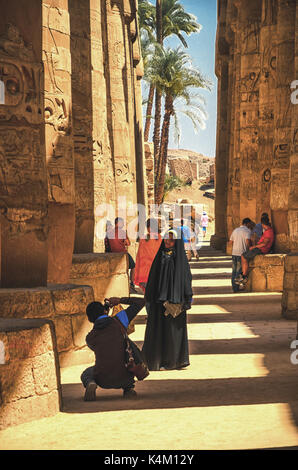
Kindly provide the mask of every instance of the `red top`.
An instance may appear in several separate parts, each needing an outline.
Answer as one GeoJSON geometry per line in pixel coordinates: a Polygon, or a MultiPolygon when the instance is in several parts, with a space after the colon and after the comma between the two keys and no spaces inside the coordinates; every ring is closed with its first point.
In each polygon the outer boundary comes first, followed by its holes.
{"type": "Polygon", "coordinates": [[[127,239],[127,235],[125,231],[121,229],[115,229],[115,231],[111,230],[107,232],[107,236],[111,250],[111,252],[127,252],[127,247],[125,243],[127,239]]]}
{"type": "Polygon", "coordinates": [[[264,231],[262,236],[258,242],[258,244],[262,243],[265,239],[269,239],[270,241],[265,247],[261,247],[259,248],[263,254],[267,254],[270,250],[273,244],[274,240],[274,232],[271,226],[268,229],[264,231]]]}

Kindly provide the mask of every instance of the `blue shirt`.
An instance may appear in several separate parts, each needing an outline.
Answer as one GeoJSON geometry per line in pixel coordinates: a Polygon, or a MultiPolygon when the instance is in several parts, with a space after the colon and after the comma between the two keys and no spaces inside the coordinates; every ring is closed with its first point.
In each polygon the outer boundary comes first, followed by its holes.
{"type": "Polygon", "coordinates": [[[190,241],[191,235],[190,228],[187,226],[182,226],[178,228],[181,230],[183,242],[186,243],[188,243],[190,241]]]}
{"type": "MultiPolygon", "coordinates": [[[[126,310],[122,310],[115,315],[121,322],[124,326],[126,328],[127,328],[129,324],[129,320],[127,315],[126,310]]],[[[98,320],[102,318],[111,318],[107,315],[102,315],[97,318],[97,320],[98,320]]]]}

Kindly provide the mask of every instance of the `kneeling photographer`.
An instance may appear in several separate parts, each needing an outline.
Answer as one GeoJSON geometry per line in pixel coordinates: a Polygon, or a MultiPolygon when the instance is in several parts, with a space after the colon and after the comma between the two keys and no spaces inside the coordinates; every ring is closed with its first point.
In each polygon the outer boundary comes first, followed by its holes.
{"type": "Polygon", "coordinates": [[[121,298],[113,297],[105,300],[104,304],[97,302],[93,302],[88,305],[86,309],[86,313],[89,321],[94,324],[93,328],[86,337],[86,342],[88,346],[95,354],[95,365],[86,369],[80,377],[85,388],[84,401],[92,401],[96,400],[96,390],[97,386],[106,389],[123,389],[123,398],[135,398],[137,395],[134,389],[135,379],[135,375],[139,380],[143,380],[149,373],[145,365],[142,360],[141,353],[137,347],[127,336],[127,329],[129,324],[144,306],[145,302],[144,298],[131,297],[127,298],[121,298]],[[109,309],[121,303],[130,306],[120,311],[114,316],[109,316],[109,309]]]}

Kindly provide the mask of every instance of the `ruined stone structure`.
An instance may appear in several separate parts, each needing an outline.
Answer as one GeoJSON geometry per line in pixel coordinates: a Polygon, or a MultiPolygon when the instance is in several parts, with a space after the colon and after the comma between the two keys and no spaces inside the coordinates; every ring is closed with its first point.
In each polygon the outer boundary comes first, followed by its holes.
{"type": "Polygon", "coordinates": [[[249,217],[253,220],[260,221],[261,212],[269,212],[276,234],[275,251],[281,253],[298,251],[298,149],[297,145],[298,125],[298,104],[293,103],[291,86],[298,77],[298,2],[294,0],[218,0],[218,24],[216,46],[216,72],[218,79],[218,107],[216,169],[216,201],[215,210],[216,232],[212,240],[213,246],[217,248],[225,247],[231,233],[244,217],[249,217]]]}
{"type": "Polygon", "coordinates": [[[28,287],[45,285],[49,282],[67,282],[73,253],[103,252],[103,241],[96,237],[96,223],[104,214],[97,208],[104,203],[117,204],[118,196],[125,196],[130,203],[144,203],[145,199],[140,87],[142,73],[136,15],[136,2],[127,0],[87,0],[83,2],[76,0],[14,0],[8,3],[3,0],[1,8],[0,33],[0,78],[4,92],[4,104],[0,104],[0,196],[1,218],[1,287],[28,287]]]}
{"type": "MultiPolygon", "coordinates": [[[[124,254],[104,254],[104,240],[99,235],[99,226],[106,214],[103,205],[110,204],[117,210],[118,198],[126,198],[127,205],[147,203],[147,188],[144,176],[146,172],[143,146],[141,93],[140,82],[143,73],[137,23],[137,0],[4,0],[0,0],[0,264],[0,316],[5,318],[0,335],[7,343],[5,325],[14,331],[10,318],[28,319],[46,318],[55,334],[54,348],[60,365],[87,360],[84,352],[86,332],[90,329],[85,314],[86,305],[94,299],[102,301],[107,295],[128,295],[127,259],[124,254]]],[[[4,391],[8,382],[4,375],[15,368],[13,362],[9,365],[12,356],[6,355],[7,367],[0,365],[0,402],[7,403],[23,398],[4,391]]],[[[30,388],[37,390],[36,400],[43,395],[32,377],[30,388]]],[[[52,380],[50,388],[58,398],[57,387],[52,380]]],[[[128,213],[127,222],[136,216],[128,213]]]]}

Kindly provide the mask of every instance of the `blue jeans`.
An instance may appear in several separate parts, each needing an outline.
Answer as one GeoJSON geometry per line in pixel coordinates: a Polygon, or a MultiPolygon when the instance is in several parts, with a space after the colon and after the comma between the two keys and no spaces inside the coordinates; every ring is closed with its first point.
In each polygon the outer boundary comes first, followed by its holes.
{"type": "Polygon", "coordinates": [[[241,256],[237,256],[233,255],[232,258],[232,288],[234,292],[238,292],[239,290],[239,285],[235,284],[235,278],[242,272],[241,261],[241,256]]]}

